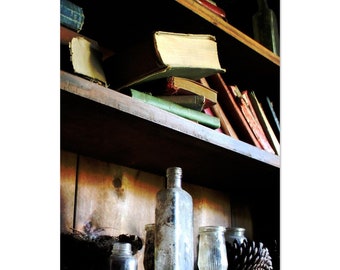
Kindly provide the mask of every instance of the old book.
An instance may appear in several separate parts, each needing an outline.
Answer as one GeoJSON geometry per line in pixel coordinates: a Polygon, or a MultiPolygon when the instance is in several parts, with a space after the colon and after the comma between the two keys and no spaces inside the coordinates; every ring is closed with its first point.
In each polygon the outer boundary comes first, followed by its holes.
{"type": "Polygon", "coordinates": [[[169,77],[155,80],[138,85],[138,90],[141,90],[145,92],[150,92],[156,96],[164,95],[173,96],[198,95],[205,97],[204,102],[204,108],[206,108],[216,104],[217,100],[217,91],[201,83],[199,80],[197,81],[186,78],[174,76],[169,77]]]}
{"type": "Polygon", "coordinates": [[[152,105],[164,110],[175,114],[182,117],[199,123],[210,128],[215,129],[220,127],[220,122],[219,118],[205,114],[205,113],[190,109],[179,105],[173,102],[167,101],[157,97],[153,96],[150,94],[139,91],[134,89],[130,89],[130,93],[131,97],[152,105]]]}
{"type": "MultiPolygon", "coordinates": [[[[228,118],[224,112],[218,101],[215,104],[208,109],[211,109],[212,113],[220,119],[221,125],[221,131],[227,135],[234,137],[235,139],[239,139],[237,135],[228,118]]],[[[202,84],[210,88],[210,87],[206,79],[207,78],[201,78],[200,81],[202,84]]]]}
{"type": "Polygon", "coordinates": [[[256,113],[265,133],[272,147],[277,155],[280,155],[280,144],[268,120],[266,114],[263,109],[261,104],[258,100],[256,96],[254,91],[250,91],[249,98],[252,105],[256,113]]]}
{"type": "Polygon", "coordinates": [[[225,19],[226,19],[226,14],[224,10],[215,3],[217,2],[210,0],[195,0],[196,2],[205,7],[214,13],[225,19]]]}
{"type": "Polygon", "coordinates": [[[250,106],[249,101],[247,104],[247,98],[244,97],[238,87],[234,85],[229,86],[231,89],[237,104],[238,104],[244,116],[255,136],[258,141],[263,149],[271,153],[275,154],[275,152],[271,146],[260,124],[257,119],[252,112],[253,111],[249,108],[250,106]]]}
{"type": "Polygon", "coordinates": [[[207,34],[193,34],[157,31],[145,37],[145,40],[137,43],[118,52],[104,61],[104,67],[110,88],[120,91],[125,88],[144,82],[172,76],[176,76],[188,78],[194,80],[214,74],[226,72],[221,66],[219,60],[216,40],[215,36],[207,34]]]}
{"type": "Polygon", "coordinates": [[[60,3],[60,24],[64,25],[65,26],[78,32],[80,32],[82,29],[84,22],[85,18],[84,13],[82,7],[79,6],[67,0],[61,0],[60,3]]]}
{"type": "Polygon", "coordinates": [[[90,80],[105,86],[107,86],[105,74],[103,69],[102,56],[99,46],[96,42],[90,41],[82,37],[74,37],[69,44],[71,62],[73,67],[74,73],[81,75],[90,80]]]}
{"type": "MultiPolygon", "coordinates": [[[[203,111],[205,114],[215,117],[217,117],[217,115],[212,111],[211,107],[206,107],[208,108],[204,108],[203,111]]],[[[217,127],[219,128],[214,129],[220,133],[224,133],[221,128],[222,127],[217,127]]]]}
{"type": "Polygon", "coordinates": [[[204,107],[205,103],[205,97],[201,95],[162,95],[160,96],[155,96],[157,97],[168,101],[173,102],[184,107],[185,107],[198,111],[202,111],[204,107]]]}
{"type": "Polygon", "coordinates": [[[206,78],[210,86],[218,92],[218,101],[221,106],[223,110],[228,116],[231,124],[235,130],[240,140],[244,141],[257,147],[263,149],[261,145],[253,133],[241,110],[237,104],[231,89],[224,81],[221,74],[215,74],[206,78]]]}
{"type": "Polygon", "coordinates": [[[266,96],[265,100],[261,102],[260,101],[262,108],[266,114],[268,120],[271,125],[274,132],[278,140],[280,141],[280,131],[281,131],[280,127],[280,123],[279,118],[276,113],[273,102],[272,102],[268,96],[266,96]]]}

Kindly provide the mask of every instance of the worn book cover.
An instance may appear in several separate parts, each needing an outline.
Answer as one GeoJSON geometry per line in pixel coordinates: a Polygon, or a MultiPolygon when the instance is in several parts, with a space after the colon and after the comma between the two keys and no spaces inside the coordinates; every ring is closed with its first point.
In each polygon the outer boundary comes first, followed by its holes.
{"type": "Polygon", "coordinates": [[[234,85],[231,85],[230,87],[234,96],[234,97],[244,116],[255,136],[258,141],[263,149],[273,154],[275,154],[275,153],[268,140],[260,124],[257,120],[249,107],[249,104],[247,104],[247,100],[242,94],[238,87],[234,85]]]}
{"type": "Polygon", "coordinates": [[[173,102],[167,101],[157,97],[150,95],[152,94],[142,92],[134,89],[130,89],[130,94],[132,98],[138,99],[144,102],[152,105],[164,110],[175,114],[182,117],[199,123],[203,125],[211,128],[216,129],[220,127],[220,122],[219,118],[205,114],[205,113],[190,109],[179,105],[173,102]]]}
{"type": "Polygon", "coordinates": [[[162,95],[163,96],[167,95],[170,96],[179,96],[198,95],[204,97],[204,101],[203,108],[210,107],[217,103],[217,91],[203,84],[198,80],[198,81],[176,76],[172,76],[168,77],[147,82],[140,84],[135,87],[145,92],[150,92],[156,96],[162,95]]]}
{"type": "Polygon", "coordinates": [[[131,46],[119,51],[114,55],[105,60],[104,65],[105,72],[110,88],[120,91],[125,88],[139,84],[144,82],[172,76],[177,76],[187,78],[194,80],[214,74],[225,72],[225,69],[221,67],[218,55],[216,37],[209,34],[197,34],[157,31],[145,37],[145,40],[138,42],[131,46]]]}
{"type": "MultiPolygon", "coordinates": [[[[239,139],[227,116],[224,112],[218,101],[214,105],[210,107],[211,110],[214,115],[220,119],[221,125],[221,131],[225,134],[230,136],[236,139],[239,139]]],[[[210,88],[206,78],[201,78],[200,81],[205,86],[210,88]]]]}
{"type": "Polygon", "coordinates": [[[98,45],[96,42],[90,41],[82,37],[74,37],[69,44],[70,52],[70,57],[73,68],[74,73],[81,75],[85,77],[90,80],[105,86],[107,86],[106,78],[104,72],[101,57],[102,59],[102,55],[98,45]]]}
{"type": "Polygon", "coordinates": [[[260,101],[262,108],[266,114],[268,120],[278,140],[280,141],[280,123],[279,118],[275,110],[274,105],[270,98],[267,95],[265,99],[265,100],[260,101]]]}
{"type": "Polygon", "coordinates": [[[224,112],[230,116],[230,121],[238,136],[242,141],[246,142],[255,146],[263,150],[263,148],[255,136],[243,114],[236,101],[232,92],[230,88],[224,81],[220,73],[206,78],[210,86],[214,89],[218,91],[218,100],[224,112]]]}
{"type": "Polygon", "coordinates": [[[262,105],[258,100],[254,91],[250,91],[249,98],[252,105],[257,115],[261,125],[269,141],[269,142],[277,155],[280,155],[280,144],[272,128],[262,107],[262,105]]]}
{"type": "Polygon", "coordinates": [[[204,107],[205,103],[205,97],[201,95],[162,95],[156,97],[172,102],[173,102],[184,107],[185,107],[198,111],[202,111],[204,107]]]}

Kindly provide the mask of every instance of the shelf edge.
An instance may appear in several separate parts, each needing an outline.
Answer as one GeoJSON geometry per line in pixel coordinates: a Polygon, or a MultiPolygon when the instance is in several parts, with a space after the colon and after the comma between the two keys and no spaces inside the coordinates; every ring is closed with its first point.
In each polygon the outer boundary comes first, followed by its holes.
{"type": "Polygon", "coordinates": [[[200,5],[194,0],[174,0],[177,2],[216,26],[226,33],[233,37],[242,43],[263,56],[278,66],[280,66],[280,57],[253,39],[243,33],[236,28],[231,25],[227,22],[221,17],[215,14],[206,8],[200,5]]]}

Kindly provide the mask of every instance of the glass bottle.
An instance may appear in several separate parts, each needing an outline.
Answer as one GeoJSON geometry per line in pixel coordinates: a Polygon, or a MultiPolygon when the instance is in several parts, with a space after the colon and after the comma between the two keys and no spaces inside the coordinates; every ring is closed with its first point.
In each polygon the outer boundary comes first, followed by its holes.
{"type": "Polygon", "coordinates": [[[143,260],[144,270],[154,270],[154,248],[155,228],[155,224],[153,223],[151,224],[147,224],[146,223],[145,228],[146,233],[145,240],[144,259],[143,260]]]}
{"type": "Polygon", "coordinates": [[[110,258],[110,270],[137,270],[138,268],[137,258],[132,254],[131,244],[129,243],[128,243],[114,242],[110,258]]]}
{"type": "Polygon", "coordinates": [[[203,226],[199,227],[198,262],[198,270],[228,270],[228,263],[226,246],[225,237],[225,227],[221,226],[203,226]]]}
{"type": "Polygon", "coordinates": [[[182,175],[182,169],[179,167],[171,167],[166,169],[166,187],[160,190],[156,196],[155,223],[155,270],[194,270],[194,255],[193,244],[194,240],[193,233],[193,203],[191,195],[181,188],[182,175]]]}
{"type": "Polygon", "coordinates": [[[226,241],[232,245],[234,241],[235,239],[239,245],[243,243],[244,240],[248,240],[247,239],[244,234],[245,234],[245,228],[237,227],[230,227],[226,228],[226,234],[225,232],[226,241]]]}
{"type": "Polygon", "coordinates": [[[257,0],[258,6],[258,11],[253,15],[252,20],[253,29],[254,35],[254,39],[274,53],[278,55],[280,54],[279,49],[279,37],[277,21],[276,16],[273,10],[268,7],[267,0],[257,0]]]}

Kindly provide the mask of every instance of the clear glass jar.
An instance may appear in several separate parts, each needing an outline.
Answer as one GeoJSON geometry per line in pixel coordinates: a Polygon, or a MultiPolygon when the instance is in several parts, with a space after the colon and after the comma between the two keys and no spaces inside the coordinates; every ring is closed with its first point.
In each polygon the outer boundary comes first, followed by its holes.
{"type": "Polygon", "coordinates": [[[146,224],[145,227],[146,236],[145,237],[145,242],[144,257],[143,262],[144,270],[154,270],[154,254],[155,228],[155,224],[153,223],[151,224],[146,224]]]}
{"type": "Polygon", "coordinates": [[[110,270],[136,270],[138,269],[138,265],[137,258],[132,254],[131,245],[132,244],[128,243],[115,242],[113,245],[112,252],[110,258],[110,270]]]}
{"type": "Polygon", "coordinates": [[[199,227],[198,252],[198,270],[228,270],[228,265],[227,254],[225,238],[225,232],[226,228],[222,226],[203,226],[199,227]]]}
{"type": "Polygon", "coordinates": [[[155,270],[194,270],[194,252],[193,245],[194,241],[193,232],[193,203],[191,195],[181,188],[182,170],[180,167],[169,167],[166,172],[166,187],[160,190],[156,196],[155,223],[155,270]]]}
{"type": "Polygon", "coordinates": [[[247,242],[247,239],[244,234],[245,234],[245,228],[237,227],[229,227],[225,229],[227,230],[226,231],[225,235],[226,241],[232,245],[234,241],[235,240],[236,240],[238,244],[242,244],[245,239],[247,242]]]}

